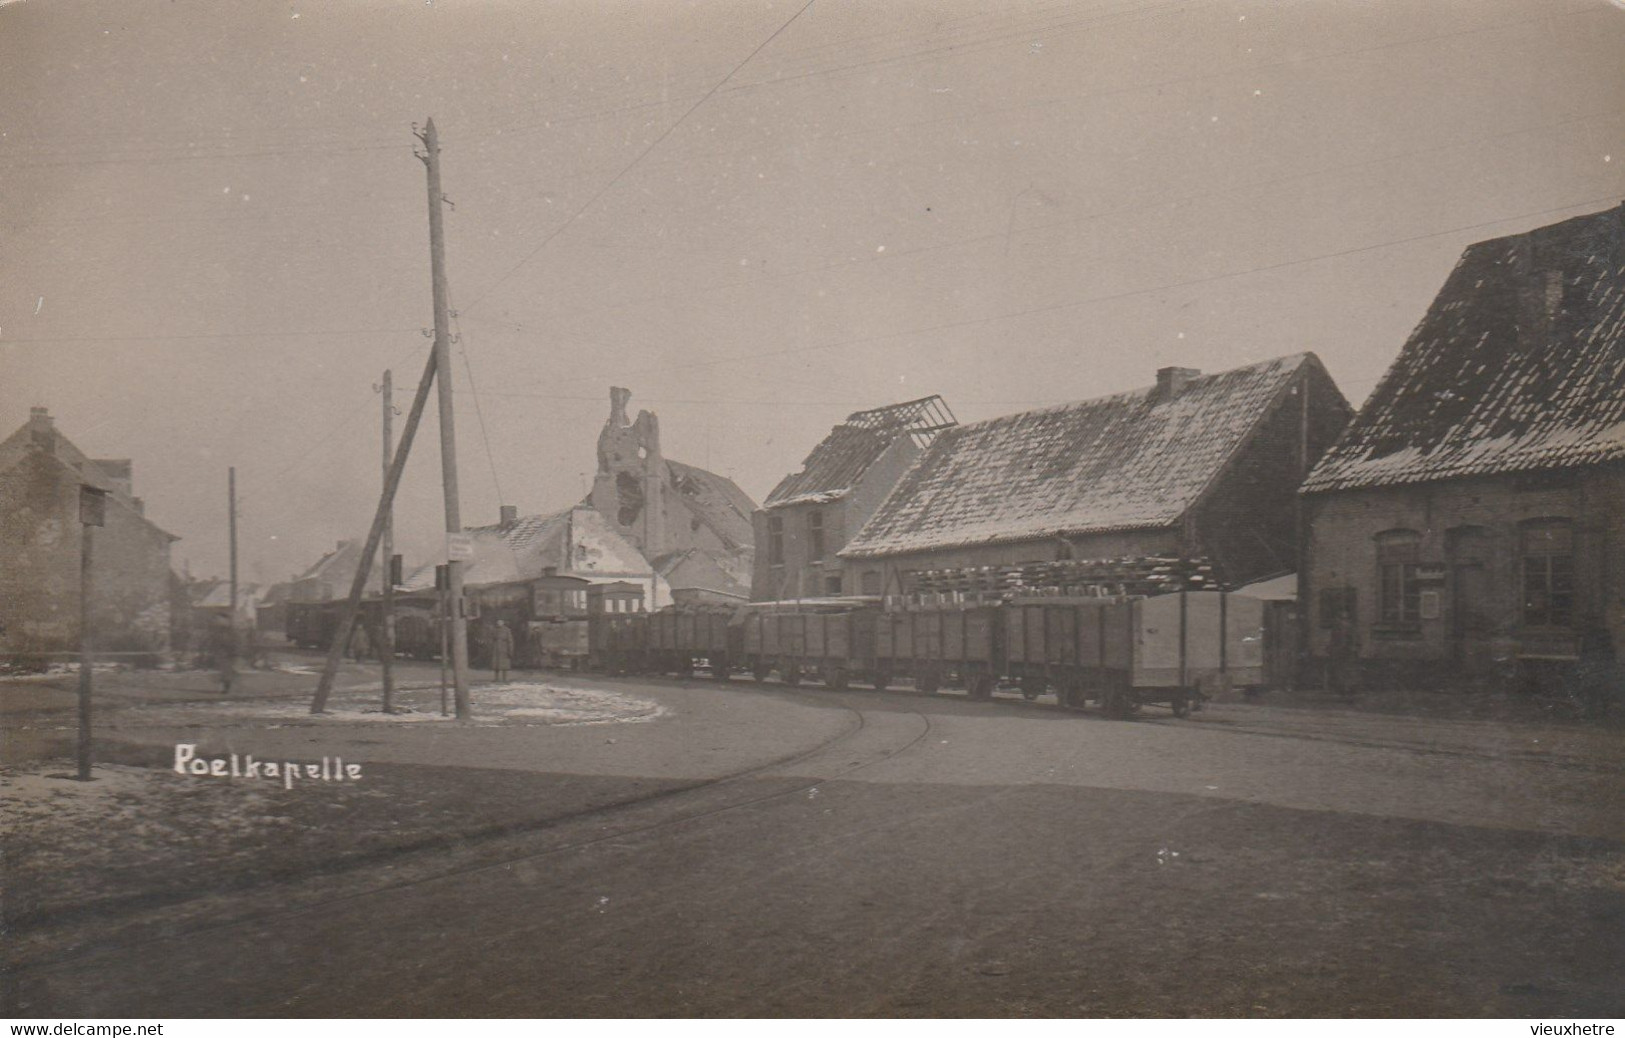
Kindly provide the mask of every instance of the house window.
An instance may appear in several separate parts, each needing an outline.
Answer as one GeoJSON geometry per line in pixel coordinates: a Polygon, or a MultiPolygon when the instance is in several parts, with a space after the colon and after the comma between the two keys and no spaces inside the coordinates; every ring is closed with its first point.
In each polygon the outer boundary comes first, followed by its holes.
{"type": "Polygon", "coordinates": [[[825,594],[833,596],[840,596],[843,590],[841,577],[839,573],[827,575],[825,579],[825,594]]]}
{"type": "Polygon", "coordinates": [[[1421,621],[1421,594],[1419,576],[1420,534],[1410,530],[1390,530],[1376,536],[1379,584],[1379,621],[1386,624],[1415,624],[1421,621]]]}
{"type": "Polygon", "coordinates": [[[1573,624],[1574,598],[1573,536],[1571,522],[1561,519],[1530,521],[1522,525],[1523,623],[1529,626],[1569,627],[1573,624]]]}
{"type": "Polygon", "coordinates": [[[874,570],[867,570],[860,576],[861,594],[868,595],[877,595],[881,593],[881,573],[874,570]]]}
{"type": "Polygon", "coordinates": [[[782,565],[784,561],[783,524],[783,517],[777,515],[768,517],[768,556],[769,564],[775,566],[782,565]]]}
{"type": "Polygon", "coordinates": [[[812,509],[808,513],[809,562],[820,562],[824,557],[824,532],[822,511],[818,509],[812,509]]]}

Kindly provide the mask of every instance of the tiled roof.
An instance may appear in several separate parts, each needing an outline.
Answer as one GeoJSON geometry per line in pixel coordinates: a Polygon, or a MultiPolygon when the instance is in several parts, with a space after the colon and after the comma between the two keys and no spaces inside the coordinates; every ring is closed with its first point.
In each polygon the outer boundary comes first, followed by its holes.
{"type": "Polygon", "coordinates": [[[1172,400],[1163,400],[1155,387],[948,428],[930,446],[840,556],[864,557],[1091,532],[1164,527],[1177,522],[1200,497],[1305,364],[1320,365],[1312,354],[1297,354],[1191,380],[1172,400]]]}
{"type": "Polygon", "coordinates": [[[703,523],[731,546],[748,550],[753,544],[751,517],[756,505],[732,480],[718,474],[667,458],[666,463],[672,484],[689,510],[703,523]]]}
{"type": "MultiPolygon", "coordinates": [[[[595,573],[630,575],[647,573],[650,567],[635,547],[617,534],[596,510],[579,506],[551,514],[520,517],[514,523],[467,528],[474,552],[463,572],[464,587],[474,587],[530,580],[543,576],[548,568],[579,576],[595,573]]],[[[401,587],[404,592],[426,591],[434,588],[435,563],[428,563],[411,573],[401,587]]]]}
{"type": "Polygon", "coordinates": [[[786,476],[766,498],[763,507],[768,509],[805,502],[838,500],[860,481],[867,470],[899,436],[918,436],[922,447],[932,435],[956,423],[939,396],[919,400],[853,413],[818,444],[805,460],[801,471],[786,476]]]}
{"type": "Polygon", "coordinates": [[[1625,261],[1624,206],[1468,247],[1400,354],[1357,417],[1311,472],[1303,490],[1313,492],[1625,460],[1625,261]]]}

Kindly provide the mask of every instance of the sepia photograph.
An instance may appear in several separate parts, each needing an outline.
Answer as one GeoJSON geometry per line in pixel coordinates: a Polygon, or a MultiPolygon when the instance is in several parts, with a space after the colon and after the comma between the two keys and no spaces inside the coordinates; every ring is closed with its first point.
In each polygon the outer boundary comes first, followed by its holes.
{"type": "Polygon", "coordinates": [[[0,0],[0,1011],[17,1035],[188,1036],[209,1022],[528,1021],[1084,1021],[1176,1034],[1264,1021],[1434,1022],[1457,1033],[1614,1035],[1625,1008],[1625,0],[0,0]]]}

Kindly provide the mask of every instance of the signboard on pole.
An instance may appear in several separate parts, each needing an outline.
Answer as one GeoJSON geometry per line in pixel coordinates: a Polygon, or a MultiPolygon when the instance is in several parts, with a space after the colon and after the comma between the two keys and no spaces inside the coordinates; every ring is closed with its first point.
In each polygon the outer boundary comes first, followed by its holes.
{"type": "Polygon", "coordinates": [[[465,533],[447,533],[447,557],[449,561],[467,561],[472,559],[474,554],[473,536],[465,533]]]}

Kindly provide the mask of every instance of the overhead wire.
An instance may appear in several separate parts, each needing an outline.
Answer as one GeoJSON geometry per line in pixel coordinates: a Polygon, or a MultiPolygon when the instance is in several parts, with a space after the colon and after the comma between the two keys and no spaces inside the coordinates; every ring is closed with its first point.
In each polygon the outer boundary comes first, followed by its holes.
{"type": "MultiPolygon", "coordinates": [[[[1017,228],[1014,233],[1022,236],[1037,230],[1047,231],[1129,214],[1182,205],[1206,199],[1385,164],[1422,155],[1435,154],[1517,136],[1548,132],[1552,129],[1622,115],[1617,109],[1605,109],[1491,134],[1481,135],[1424,148],[1378,156],[1355,163],[1338,163],[1292,174],[1241,183],[1094,212],[1070,219],[1049,221],[1039,226],[1017,228]]],[[[756,287],[764,283],[871,264],[886,264],[910,256],[1008,239],[1012,232],[1006,229],[880,253],[871,253],[806,267],[641,296],[599,306],[556,312],[554,319],[618,310],[635,304],[756,287]]],[[[474,314],[475,319],[508,326],[529,333],[536,331],[509,318],[504,322],[474,314]]],[[[561,334],[574,334],[561,329],[561,334]]]]}
{"type": "Polygon", "coordinates": [[[737,73],[811,7],[816,0],[808,0],[781,24],[727,74],[687,109],[660,134],[642,149],[613,177],[594,193],[561,224],[545,236],[543,240],[522,259],[471,301],[469,308],[475,307],[528,263],[569,227],[588,209],[605,195],[641,162],[643,158],[660,145],[700,107],[737,73]]]}
{"type": "Polygon", "coordinates": [[[448,284],[447,289],[448,307],[455,331],[455,340],[459,346],[475,407],[476,415],[499,504],[506,504],[508,500],[503,490],[500,477],[493,453],[477,385],[470,358],[468,344],[460,324],[460,314],[451,298],[451,291],[448,284]]]}
{"type": "MultiPolygon", "coordinates": [[[[1209,284],[1221,281],[1349,256],[1483,228],[1522,219],[1552,214],[1618,200],[1625,194],[1625,183],[1618,192],[1550,208],[1498,217],[1494,219],[1285,261],[1211,275],[974,318],[946,322],[888,333],[843,339],[835,342],[686,362],[682,365],[647,369],[633,374],[638,377],[833,350],[982,325],[1040,314],[1063,311],[1138,296],[1209,284]]],[[[557,380],[564,383],[628,377],[626,373],[569,377],[557,380]]]]}

